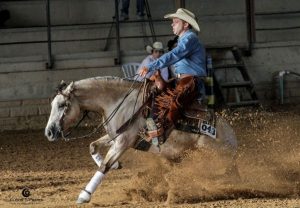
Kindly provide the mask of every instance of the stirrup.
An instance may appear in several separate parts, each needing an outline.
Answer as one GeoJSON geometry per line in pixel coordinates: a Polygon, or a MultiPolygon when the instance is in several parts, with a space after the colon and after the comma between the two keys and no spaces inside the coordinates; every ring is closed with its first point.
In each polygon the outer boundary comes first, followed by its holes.
{"type": "Polygon", "coordinates": [[[160,137],[163,136],[164,132],[164,130],[161,126],[161,125],[155,123],[153,119],[154,118],[147,118],[146,123],[147,129],[146,133],[146,137],[145,140],[152,143],[154,145],[158,146],[160,142],[159,141],[161,140],[160,137]]]}
{"type": "Polygon", "coordinates": [[[151,144],[158,145],[160,142],[162,136],[163,138],[164,130],[161,126],[161,128],[154,130],[149,131],[149,129],[146,133],[147,136],[146,141],[151,142],[153,143],[151,144]]]}

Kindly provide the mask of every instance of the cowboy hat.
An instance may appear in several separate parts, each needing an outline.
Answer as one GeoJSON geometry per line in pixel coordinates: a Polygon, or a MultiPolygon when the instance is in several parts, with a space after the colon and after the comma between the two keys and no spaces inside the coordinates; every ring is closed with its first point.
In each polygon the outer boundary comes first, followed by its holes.
{"type": "Polygon", "coordinates": [[[179,8],[176,12],[177,13],[168,14],[163,17],[166,18],[170,18],[168,19],[178,18],[182,20],[183,20],[191,25],[196,31],[200,32],[200,28],[195,18],[195,17],[194,13],[193,13],[188,10],[183,8],[179,8]]]}
{"type": "Polygon", "coordinates": [[[146,50],[150,55],[152,52],[152,50],[155,50],[153,49],[158,50],[164,50],[162,42],[155,42],[151,45],[153,46],[148,45],[146,46],[146,50]]]}

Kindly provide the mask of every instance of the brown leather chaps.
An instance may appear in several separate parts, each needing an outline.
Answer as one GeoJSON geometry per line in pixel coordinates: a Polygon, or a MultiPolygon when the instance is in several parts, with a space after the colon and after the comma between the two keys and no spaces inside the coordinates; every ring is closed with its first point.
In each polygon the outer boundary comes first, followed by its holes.
{"type": "Polygon", "coordinates": [[[197,78],[193,76],[189,76],[176,80],[176,85],[175,89],[166,89],[168,90],[155,98],[155,104],[158,110],[157,115],[157,122],[161,124],[166,128],[173,126],[180,117],[181,113],[180,112],[186,107],[192,103],[196,98],[198,94],[197,85],[197,78]]]}

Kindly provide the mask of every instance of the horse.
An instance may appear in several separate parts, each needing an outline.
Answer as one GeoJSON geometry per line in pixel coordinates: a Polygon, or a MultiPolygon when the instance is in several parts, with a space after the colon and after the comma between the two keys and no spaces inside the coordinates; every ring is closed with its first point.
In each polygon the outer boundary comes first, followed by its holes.
{"type": "MultiPolygon", "coordinates": [[[[90,145],[91,153],[93,154],[98,151],[98,147],[104,144],[109,144],[110,147],[104,159],[101,163],[99,168],[84,189],[79,193],[77,204],[88,203],[91,199],[92,195],[105,176],[126,150],[130,148],[135,148],[141,137],[139,136],[140,130],[144,128],[146,119],[138,110],[144,105],[143,97],[138,84],[133,84],[133,82],[119,77],[94,77],[72,82],[57,93],[51,103],[51,110],[48,122],[44,132],[49,141],[55,141],[77,121],[83,111],[88,111],[100,113],[106,122],[104,128],[108,133],[90,145]],[[120,133],[116,133],[119,128],[127,122],[128,126],[120,133]]],[[[237,148],[237,140],[234,132],[231,126],[219,116],[216,120],[216,126],[217,135],[215,139],[203,134],[188,133],[174,129],[170,134],[167,140],[161,145],[157,146],[152,144],[147,151],[154,153],[171,160],[179,156],[185,151],[203,147],[215,149],[218,151],[225,151],[232,159],[231,165],[228,169],[235,169],[235,159],[237,148]]]]}

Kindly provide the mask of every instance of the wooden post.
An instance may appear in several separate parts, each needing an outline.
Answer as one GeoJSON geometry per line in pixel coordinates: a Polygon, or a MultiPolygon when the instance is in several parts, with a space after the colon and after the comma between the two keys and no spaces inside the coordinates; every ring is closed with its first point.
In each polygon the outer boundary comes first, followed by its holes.
{"type": "Polygon", "coordinates": [[[175,0],[175,4],[176,8],[185,8],[185,0],[175,0]]]}
{"type": "Polygon", "coordinates": [[[255,16],[255,4],[254,0],[246,0],[246,10],[247,28],[247,33],[248,45],[248,49],[247,51],[248,55],[251,55],[253,47],[253,45],[256,41],[255,16]]]}

